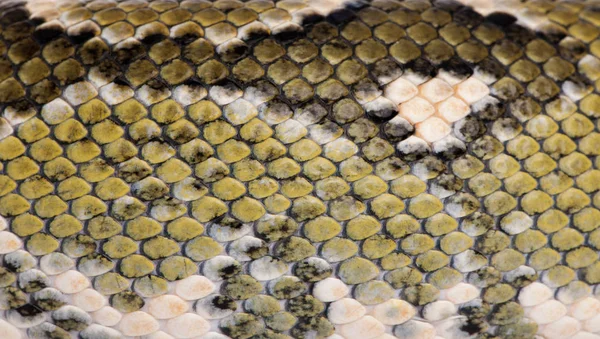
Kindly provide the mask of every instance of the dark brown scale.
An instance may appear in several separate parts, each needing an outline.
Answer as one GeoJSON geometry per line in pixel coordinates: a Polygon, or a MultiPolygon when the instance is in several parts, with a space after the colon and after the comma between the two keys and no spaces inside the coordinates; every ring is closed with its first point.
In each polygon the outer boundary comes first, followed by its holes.
{"type": "Polygon", "coordinates": [[[29,293],[35,292],[38,291],[47,287],[47,282],[45,278],[46,277],[37,277],[34,279],[29,281],[25,284],[20,283],[20,287],[24,292],[29,293]]]}
{"type": "Polygon", "coordinates": [[[466,63],[458,57],[455,57],[441,64],[440,69],[451,74],[454,77],[465,80],[470,77],[473,73],[472,68],[466,63]]]}
{"type": "Polygon", "coordinates": [[[325,21],[325,17],[319,14],[309,14],[311,15],[304,16],[301,23],[301,26],[306,27],[323,21],[324,19],[325,21]]]}
{"type": "Polygon", "coordinates": [[[529,29],[525,27],[521,26],[517,24],[513,24],[504,28],[504,32],[507,39],[519,45],[524,46],[529,42],[535,38],[535,34],[529,29]]]}
{"type": "Polygon", "coordinates": [[[25,317],[31,317],[42,313],[43,311],[41,310],[37,307],[31,304],[27,304],[23,306],[22,306],[15,310],[22,316],[25,317]]]}
{"type": "Polygon", "coordinates": [[[295,26],[288,26],[272,35],[278,41],[280,41],[286,43],[302,38],[304,36],[304,32],[301,27],[295,26]]]}
{"type": "Polygon", "coordinates": [[[493,98],[494,99],[484,102],[486,103],[479,104],[475,107],[474,112],[480,119],[489,121],[493,121],[503,116],[506,111],[506,107],[507,107],[506,103],[500,100],[493,98]]]}
{"type": "MultiPolygon", "coordinates": [[[[126,79],[126,77],[121,74],[118,75],[111,81],[117,85],[124,86],[131,86],[130,82],[126,79]]],[[[155,79],[153,79],[147,82],[148,86],[149,86],[154,89],[161,89],[166,88],[166,85],[162,83],[162,82],[155,79]]],[[[110,70],[110,72],[107,68],[107,75],[111,73],[111,71],[116,73],[120,73],[120,70],[117,69],[116,71],[110,70]]],[[[113,64],[113,66],[117,66],[115,65],[113,64]]]]}
{"type": "Polygon", "coordinates": [[[328,14],[326,18],[326,20],[334,24],[335,25],[340,25],[346,22],[348,22],[356,18],[356,14],[352,11],[347,9],[338,9],[340,10],[335,10],[328,14]]]}
{"type": "Polygon", "coordinates": [[[477,64],[478,71],[484,74],[492,77],[498,80],[505,76],[506,72],[504,67],[498,62],[491,58],[486,58],[477,64]]]}
{"type": "Polygon", "coordinates": [[[244,42],[239,41],[233,42],[229,44],[224,48],[218,50],[218,53],[222,60],[229,63],[232,63],[240,59],[246,55],[249,51],[249,48],[244,42]]]}
{"type": "Polygon", "coordinates": [[[221,219],[221,220],[214,224],[219,227],[227,227],[235,229],[239,229],[243,226],[242,222],[236,219],[231,217],[226,216],[221,219]]]}
{"type": "Polygon", "coordinates": [[[556,25],[552,25],[541,30],[537,32],[537,35],[542,38],[555,45],[561,41],[568,36],[568,31],[560,26],[556,25]]]}
{"type": "Polygon", "coordinates": [[[469,335],[474,335],[482,332],[486,330],[488,326],[485,321],[483,321],[475,319],[467,319],[464,324],[460,327],[460,330],[467,333],[469,335]]]}
{"type": "Polygon", "coordinates": [[[33,32],[33,36],[39,43],[44,44],[53,40],[57,38],[64,33],[64,28],[60,24],[56,23],[49,23],[39,27],[33,32]]]}
{"type": "Polygon", "coordinates": [[[517,18],[510,14],[502,12],[493,12],[485,17],[485,21],[486,21],[498,26],[503,27],[509,26],[517,21],[517,18]]]}
{"type": "Polygon", "coordinates": [[[476,27],[484,21],[484,17],[469,7],[463,7],[457,11],[453,14],[453,18],[454,22],[465,27],[472,28],[476,27]]]}
{"type": "Polygon", "coordinates": [[[452,139],[446,143],[442,144],[434,144],[433,149],[433,153],[437,156],[446,161],[450,161],[460,157],[466,153],[466,146],[461,142],[455,139],[452,139]]]}
{"type": "Polygon", "coordinates": [[[256,28],[254,29],[253,29],[244,36],[241,39],[247,43],[248,43],[252,44],[261,40],[268,37],[270,32],[266,29],[262,28],[256,28]]]}
{"type": "Polygon", "coordinates": [[[160,34],[149,34],[151,35],[143,36],[145,37],[139,41],[145,45],[150,46],[162,41],[166,38],[164,35],[160,34]]]}
{"type": "Polygon", "coordinates": [[[31,13],[25,8],[19,6],[23,3],[17,1],[12,2],[6,2],[6,4],[0,8],[0,12],[2,15],[0,18],[0,25],[8,25],[29,19],[31,13]]]}
{"type": "Polygon", "coordinates": [[[386,139],[392,142],[398,142],[404,140],[414,134],[414,128],[412,124],[405,120],[400,118],[401,119],[394,119],[384,124],[383,129],[383,133],[386,139]]]}
{"type": "Polygon", "coordinates": [[[457,137],[463,141],[468,142],[475,140],[485,134],[487,129],[484,123],[480,120],[472,116],[468,116],[463,119],[455,123],[454,130],[457,137]]]}
{"type": "Polygon", "coordinates": [[[390,120],[394,118],[398,114],[398,110],[397,106],[390,102],[385,104],[368,106],[366,108],[366,113],[368,117],[376,123],[382,123],[390,120]]]}
{"type": "Polygon", "coordinates": [[[99,28],[94,24],[90,22],[90,23],[78,26],[77,29],[71,29],[67,31],[69,37],[73,43],[77,44],[81,44],[93,38],[101,33],[99,28]]]}
{"type": "Polygon", "coordinates": [[[122,42],[114,47],[113,53],[117,61],[122,64],[128,64],[132,62],[146,54],[143,44],[135,40],[130,40],[128,41],[122,42]]]}
{"type": "Polygon", "coordinates": [[[435,0],[432,2],[435,7],[440,9],[452,12],[454,12],[464,7],[464,5],[458,1],[454,0],[435,0]]]}
{"type": "Polygon", "coordinates": [[[419,58],[412,61],[405,65],[405,73],[409,74],[412,73],[417,75],[425,79],[429,79],[434,77],[437,75],[438,69],[430,62],[424,58],[419,58]]]}

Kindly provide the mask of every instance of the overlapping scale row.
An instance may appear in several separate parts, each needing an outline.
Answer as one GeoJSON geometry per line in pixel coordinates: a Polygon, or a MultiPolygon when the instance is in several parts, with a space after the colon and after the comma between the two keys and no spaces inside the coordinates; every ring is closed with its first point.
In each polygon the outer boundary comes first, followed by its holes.
{"type": "Polygon", "coordinates": [[[7,338],[290,338],[546,338],[600,338],[598,286],[600,282],[600,168],[600,2],[530,2],[383,0],[369,2],[232,0],[33,1],[0,3],[0,333],[7,338]]]}

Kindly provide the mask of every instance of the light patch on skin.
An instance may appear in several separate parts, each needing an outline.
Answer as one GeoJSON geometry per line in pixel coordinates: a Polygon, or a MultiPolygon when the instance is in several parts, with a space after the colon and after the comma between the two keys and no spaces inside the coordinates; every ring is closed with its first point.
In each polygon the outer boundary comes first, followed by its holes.
{"type": "Polygon", "coordinates": [[[27,9],[32,13],[31,18],[43,18],[47,22],[58,18],[60,14],[57,8],[57,0],[28,0],[26,6],[27,9]]]}
{"type": "Polygon", "coordinates": [[[479,13],[484,16],[488,15],[495,12],[502,12],[511,14],[517,18],[517,24],[527,27],[534,30],[540,24],[548,22],[548,20],[544,14],[534,12],[526,8],[521,0],[504,0],[500,1],[494,0],[457,0],[464,5],[470,6],[479,13]]]}
{"type": "MultiPolygon", "coordinates": [[[[469,105],[475,105],[481,101],[485,101],[491,91],[489,86],[497,80],[482,79],[480,75],[476,74],[464,80],[451,77],[443,72],[434,78],[428,80],[406,74],[384,86],[383,96],[398,105],[398,116],[404,119],[415,127],[414,135],[398,143],[400,147],[407,147],[407,143],[416,145],[424,141],[435,150],[446,149],[455,145],[465,145],[458,139],[453,127],[455,123],[469,115],[472,111],[469,105]]],[[[369,107],[369,102],[361,103],[364,108],[369,107]]]]}
{"type": "Polygon", "coordinates": [[[426,305],[422,313],[423,319],[419,315],[419,309],[400,298],[392,298],[384,302],[374,305],[362,304],[344,289],[345,285],[342,281],[336,278],[328,278],[316,284],[313,294],[316,298],[328,304],[326,315],[331,322],[336,325],[336,333],[329,338],[382,338],[405,337],[400,333],[395,333],[395,328],[406,326],[411,328],[411,338],[444,338],[445,335],[453,338],[457,335],[466,337],[460,328],[466,318],[458,315],[457,310],[463,304],[474,301],[480,297],[481,289],[471,284],[462,282],[450,288],[441,290],[439,300],[426,305]],[[363,331],[366,327],[372,331],[363,331]]]}
{"type": "Polygon", "coordinates": [[[537,334],[544,338],[550,339],[567,338],[595,339],[600,338],[600,328],[597,321],[600,316],[600,299],[592,294],[592,290],[588,289],[576,294],[568,292],[570,286],[565,286],[558,288],[550,288],[538,282],[535,282],[521,289],[517,300],[523,307],[525,317],[538,324],[537,334]]]}
{"type": "Polygon", "coordinates": [[[307,3],[309,8],[313,9],[323,16],[327,16],[332,12],[341,8],[343,8],[347,5],[357,2],[352,0],[308,0],[307,3]]]}
{"type": "Polygon", "coordinates": [[[539,324],[538,333],[545,338],[551,339],[555,339],[568,337],[573,338],[590,338],[588,339],[600,338],[600,328],[597,324],[597,320],[600,315],[600,301],[597,297],[588,295],[581,295],[570,303],[566,303],[552,298],[538,305],[531,307],[524,307],[525,315],[539,324]]]}

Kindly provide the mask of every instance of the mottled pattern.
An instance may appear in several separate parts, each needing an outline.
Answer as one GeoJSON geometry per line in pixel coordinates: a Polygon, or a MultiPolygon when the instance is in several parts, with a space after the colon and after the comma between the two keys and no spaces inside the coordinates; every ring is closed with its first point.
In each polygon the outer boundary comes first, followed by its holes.
{"type": "Polygon", "coordinates": [[[164,339],[169,338],[242,339],[329,338],[333,339],[600,338],[600,158],[600,3],[595,1],[465,1],[377,0],[370,2],[309,1],[102,0],[8,0],[0,5],[0,338],[164,339]]]}

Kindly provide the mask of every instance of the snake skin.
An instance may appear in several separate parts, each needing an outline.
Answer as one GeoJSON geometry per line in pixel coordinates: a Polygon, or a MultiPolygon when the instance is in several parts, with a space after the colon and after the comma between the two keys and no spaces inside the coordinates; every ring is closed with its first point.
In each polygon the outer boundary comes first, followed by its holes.
{"type": "Polygon", "coordinates": [[[0,11],[0,339],[232,338],[427,339],[497,338],[600,339],[600,79],[600,1],[387,0],[361,1],[309,0],[183,0],[3,0],[0,11]]]}

